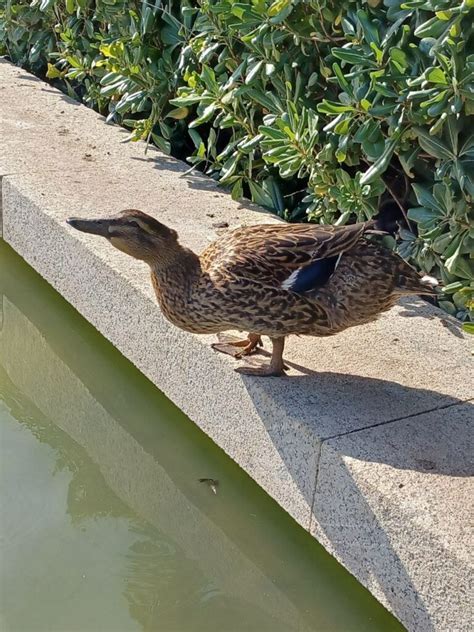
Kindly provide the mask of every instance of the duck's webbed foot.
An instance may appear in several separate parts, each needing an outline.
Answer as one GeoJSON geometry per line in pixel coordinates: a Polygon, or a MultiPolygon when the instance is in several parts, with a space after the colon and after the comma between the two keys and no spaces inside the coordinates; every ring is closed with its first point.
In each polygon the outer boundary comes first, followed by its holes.
{"type": "Polygon", "coordinates": [[[256,351],[259,346],[262,347],[263,343],[259,334],[249,333],[247,339],[240,339],[234,336],[226,335],[219,335],[219,343],[215,343],[211,345],[214,350],[230,355],[237,359],[238,359],[251,354],[256,351]]]}
{"type": "Polygon", "coordinates": [[[272,338],[273,349],[270,363],[263,363],[258,366],[247,365],[241,366],[235,369],[239,373],[247,375],[262,376],[282,376],[287,368],[283,362],[284,337],[281,338],[272,338]]]}

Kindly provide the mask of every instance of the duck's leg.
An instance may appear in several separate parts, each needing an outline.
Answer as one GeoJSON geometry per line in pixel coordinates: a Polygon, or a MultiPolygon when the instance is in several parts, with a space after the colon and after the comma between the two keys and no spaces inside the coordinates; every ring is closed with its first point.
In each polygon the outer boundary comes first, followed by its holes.
{"type": "Polygon", "coordinates": [[[284,375],[284,371],[288,368],[284,365],[283,354],[285,339],[284,337],[279,337],[277,338],[271,338],[272,346],[272,354],[270,364],[262,364],[259,366],[242,366],[235,369],[239,373],[247,375],[264,376],[279,376],[284,375]]]}
{"type": "Polygon", "coordinates": [[[239,339],[232,336],[227,336],[218,343],[215,343],[211,345],[213,349],[232,356],[238,359],[251,354],[258,346],[263,346],[260,334],[249,333],[246,339],[239,339]]]}

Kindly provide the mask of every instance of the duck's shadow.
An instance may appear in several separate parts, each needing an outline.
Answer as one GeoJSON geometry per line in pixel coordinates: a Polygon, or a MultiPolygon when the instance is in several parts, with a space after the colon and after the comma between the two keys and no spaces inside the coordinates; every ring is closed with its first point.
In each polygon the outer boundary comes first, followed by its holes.
{"type": "MultiPolygon", "coordinates": [[[[474,418],[474,408],[471,403],[427,389],[408,387],[395,382],[355,375],[327,372],[317,372],[287,361],[289,367],[303,373],[282,378],[242,378],[270,438],[286,467],[312,510],[309,526],[324,540],[337,558],[367,586],[376,584],[397,617],[414,629],[434,630],[431,612],[425,605],[413,577],[413,567],[406,568],[399,551],[410,544],[404,539],[393,544],[394,529],[401,532],[412,531],[413,542],[424,540],[423,528],[417,526],[409,510],[403,511],[403,497],[397,508],[395,522],[388,533],[378,517],[384,503],[395,499],[381,499],[377,489],[372,497],[367,499],[348,466],[352,459],[389,465],[398,470],[458,477],[472,476],[474,472],[468,448],[469,442],[468,418],[474,418]],[[302,464],[302,455],[309,457],[308,443],[312,438],[318,485],[309,486],[307,478],[311,470],[311,463],[302,464]],[[328,480],[334,475],[333,490],[328,489],[328,480]],[[320,439],[319,450],[315,445],[314,436],[320,439]],[[425,411],[438,411],[431,417],[425,411]]],[[[423,503],[423,487],[417,486],[414,491],[423,503]]],[[[443,561],[451,556],[448,550],[442,549],[443,561]]],[[[407,493],[400,484],[399,495],[407,493]]],[[[390,472],[393,481],[397,473],[390,472]]]]}
{"type": "Polygon", "coordinates": [[[405,297],[399,302],[403,309],[398,315],[407,318],[414,318],[412,317],[424,318],[428,320],[439,320],[441,323],[450,333],[459,338],[463,338],[462,327],[462,322],[439,309],[437,314],[433,312],[433,306],[437,308],[437,302],[435,298],[425,297],[405,297]]]}
{"type": "MultiPolygon", "coordinates": [[[[400,435],[400,441],[386,446],[383,441],[373,441],[366,455],[367,460],[388,464],[395,468],[455,476],[470,476],[474,474],[474,468],[467,457],[466,442],[468,438],[466,425],[466,434],[456,434],[450,437],[449,443],[440,442],[433,446],[433,429],[425,424],[426,417],[422,414],[439,410],[448,422],[454,405],[463,404],[474,418],[474,405],[454,397],[426,389],[410,387],[392,381],[335,372],[318,372],[286,360],[287,366],[302,373],[281,378],[257,378],[243,375],[242,379],[259,415],[274,443],[290,468],[292,463],[285,456],[284,448],[287,444],[285,434],[293,423],[297,423],[322,442],[341,436],[363,431],[370,434],[372,428],[410,419],[411,440],[407,441],[406,433],[400,435]],[[287,418],[287,427],[274,420],[274,409],[280,410],[279,418],[287,418]],[[427,445],[434,450],[427,459],[427,445]]],[[[351,453],[350,445],[357,446],[357,442],[347,442],[344,455],[359,458],[358,447],[351,453]]]]}

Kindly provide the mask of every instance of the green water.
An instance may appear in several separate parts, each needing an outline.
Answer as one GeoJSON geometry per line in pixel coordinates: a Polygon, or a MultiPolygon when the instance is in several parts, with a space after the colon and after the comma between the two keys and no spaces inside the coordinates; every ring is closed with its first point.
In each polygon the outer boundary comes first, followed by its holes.
{"type": "Polygon", "coordinates": [[[2,631],[118,632],[131,630],[193,632],[381,631],[400,630],[400,625],[332,558],[284,512],[8,247],[0,241],[0,376],[1,492],[0,627],[2,631]],[[199,477],[211,477],[219,481],[216,495],[199,477]]]}

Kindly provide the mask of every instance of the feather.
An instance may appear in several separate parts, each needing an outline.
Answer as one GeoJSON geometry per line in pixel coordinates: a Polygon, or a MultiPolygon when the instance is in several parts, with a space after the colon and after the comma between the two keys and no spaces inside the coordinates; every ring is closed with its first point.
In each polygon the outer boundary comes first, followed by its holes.
{"type": "Polygon", "coordinates": [[[328,280],[335,270],[340,259],[341,255],[317,260],[305,266],[301,267],[296,270],[281,284],[281,288],[300,294],[322,287],[328,280]]]}
{"type": "Polygon", "coordinates": [[[424,275],[420,280],[423,285],[434,288],[438,286],[439,286],[439,284],[438,280],[433,277],[429,275],[424,275]]]}

